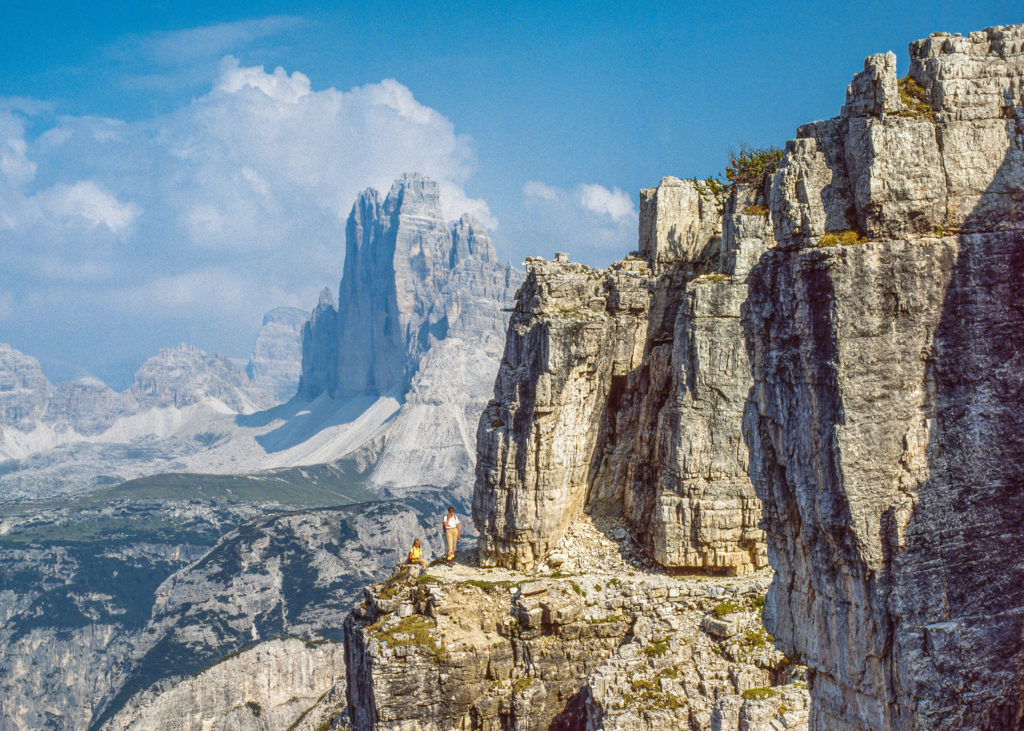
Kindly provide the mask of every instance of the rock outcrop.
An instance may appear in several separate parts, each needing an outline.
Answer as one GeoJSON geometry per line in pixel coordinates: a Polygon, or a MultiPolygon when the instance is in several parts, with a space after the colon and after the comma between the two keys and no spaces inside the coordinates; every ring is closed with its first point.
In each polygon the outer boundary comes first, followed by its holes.
{"type": "Polygon", "coordinates": [[[140,699],[111,722],[108,728],[136,728],[157,731],[272,731],[276,729],[299,728],[306,717],[312,715],[318,722],[345,715],[344,698],[331,697],[332,691],[344,676],[344,648],[340,643],[289,638],[271,640],[229,657],[162,693],[140,699]],[[316,708],[322,701],[327,701],[324,709],[316,708]]]}
{"type": "Polygon", "coordinates": [[[258,389],[270,395],[275,403],[283,403],[296,395],[301,374],[302,354],[302,331],[309,317],[306,311],[297,308],[281,307],[269,311],[264,317],[253,346],[246,372],[258,389]]]}
{"type": "Polygon", "coordinates": [[[230,410],[239,413],[249,413],[271,405],[270,399],[256,388],[244,371],[222,356],[212,356],[193,346],[183,344],[175,348],[162,349],[157,356],[149,359],[137,371],[129,392],[142,410],[158,407],[183,407],[197,403],[205,398],[212,398],[221,402],[230,410]]]}
{"type": "Polygon", "coordinates": [[[741,435],[741,418],[750,385],[750,372],[739,323],[740,307],[746,296],[745,274],[758,255],[774,242],[761,207],[766,192],[759,186],[738,187],[727,200],[705,183],[666,178],[658,188],[642,192],[639,253],[600,271],[576,264],[559,254],[553,262],[531,259],[528,277],[517,298],[493,398],[480,420],[474,518],[480,531],[481,562],[528,569],[540,561],[582,511],[623,515],[633,532],[662,566],[743,573],[767,564],[759,523],[760,505],[747,476],[747,451],[741,435]]]}
{"type": "Polygon", "coordinates": [[[910,76],[898,81],[893,54],[870,56],[850,86],[841,117],[804,126],[787,148],[771,188],[770,203],[777,244],[752,271],[744,320],[755,380],[746,425],[754,483],[764,503],[769,552],[778,576],[767,599],[766,624],[783,651],[810,666],[813,729],[1018,729],[1024,710],[1024,566],[1014,558],[1024,553],[1024,350],[1020,336],[1024,322],[1024,26],[1007,26],[961,36],[938,34],[910,45],[910,76]]]}
{"type": "Polygon", "coordinates": [[[0,425],[11,425],[23,431],[29,431],[44,413],[51,394],[51,386],[37,361],[4,343],[0,343],[0,425]]]}
{"type": "Polygon", "coordinates": [[[572,528],[590,549],[574,575],[525,574],[499,569],[484,571],[470,566],[436,567],[418,577],[401,567],[387,582],[370,586],[345,625],[350,720],[354,729],[524,729],[612,729],[650,731],[672,728],[761,731],[805,727],[808,701],[800,669],[789,664],[762,630],[758,612],[769,577],[765,572],[743,579],[682,578],[647,572],[622,560],[618,546],[593,529],[586,518],[572,528]]]}

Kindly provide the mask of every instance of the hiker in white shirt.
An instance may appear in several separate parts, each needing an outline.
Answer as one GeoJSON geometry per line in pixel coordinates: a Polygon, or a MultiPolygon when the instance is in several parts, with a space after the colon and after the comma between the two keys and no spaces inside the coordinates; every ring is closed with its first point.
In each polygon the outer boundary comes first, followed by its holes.
{"type": "Polygon", "coordinates": [[[459,519],[455,514],[453,506],[449,506],[447,515],[443,517],[443,526],[448,549],[447,558],[448,563],[452,562],[455,556],[457,542],[461,536],[460,525],[459,519]]]}

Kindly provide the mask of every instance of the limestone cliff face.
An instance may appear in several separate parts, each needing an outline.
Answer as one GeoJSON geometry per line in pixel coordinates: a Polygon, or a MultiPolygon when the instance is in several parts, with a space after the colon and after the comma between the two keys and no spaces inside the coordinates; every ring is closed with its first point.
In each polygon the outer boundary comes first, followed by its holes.
{"type": "Polygon", "coordinates": [[[344,675],[344,653],[342,644],[334,642],[312,642],[291,638],[269,640],[228,658],[163,692],[144,696],[123,711],[109,726],[115,728],[125,727],[166,731],[269,731],[287,728],[315,728],[314,722],[303,727],[302,722],[311,717],[322,723],[344,714],[343,698],[332,697],[332,691],[344,675]]]}
{"type": "Polygon", "coordinates": [[[289,307],[278,307],[265,314],[253,346],[246,372],[257,387],[271,395],[275,403],[283,403],[295,396],[300,376],[302,348],[302,333],[309,316],[306,311],[289,307]]]}
{"type": "Polygon", "coordinates": [[[568,525],[585,510],[624,516],[632,532],[662,566],[743,572],[767,564],[759,523],[760,505],[747,476],[747,452],[739,424],[750,385],[750,372],[739,323],[740,307],[747,294],[743,276],[764,249],[774,243],[762,207],[766,192],[759,186],[737,188],[727,201],[703,184],[666,177],[658,188],[642,192],[639,254],[600,272],[556,256],[556,261],[531,260],[527,282],[519,292],[492,401],[480,419],[474,518],[481,533],[481,562],[527,569],[540,562],[568,525]]]}
{"type": "Polygon", "coordinates": [[[910,77],[898,80],[894,54],[872,55],[850,85],[841,116],[801,127],[772,177],[721,202],[699,185],[670,179],[641,195],[640,256],[599,272],[563,261],[535,262],[517,302],[493,399],[481,419],[474,507],[482,562],[523,569],[542,563],[569,523],[582,512],[620,515],[634,536],[662,566],[745,571],[765,561],[762,522],[776,576],[765,619],[784,652],[810,666],[813,729],[1016,728],[1024,717],[1024,569],[1013,559],[1024,547],[1024,408],[1024,354],[1020,334],[1024,319],[1024,26],[1007,26],[959,37],[939,34],[911,45],[910,77]]]}
{"type": "Polygon", "coordinates": [[[473,503],[474,519],[480,532],[480,554],[485,563],[532,567],[561,536],[562,532],[582,511],[586,501],[591,459],[596,450],[601,420],[614,380],[620,381],[641,362],[652,278],[649,265],[641,259],[625,260],[605,274],[567,261],[531,261],[527,279],[518,294],[494,395],[481,417],[478,435],[477,480],[473,503]]]}
{"type": "Polygon", "coordinates": [[[777,244],[751,272],[744,322],[755,382],[745,424],[754,483],[764,504],[769,551],[777,576],[766,607],[766,625],[784,651],[811,667],[812,729],[1019,728],[1024,710],[1024,567],[1018,559],[1024,549],[1024,349],[1020,335],[1024,322],[1024,25],[957,36],[938,35],[912,44],[910,76],[916,86],[897,81],[893,54],[871,56],[851,85],[841,117],[801,128],[787,149],[771,188],[770,203],[777,244]],[[840,229],[861,230],[869,240],[838,239],[824,235],[840,229]]]}
{"type": "Polygon", "coordinates": [[[422,357],[432,345],[450,336],[469,337],[487,332],[503,333],[504,321],[499,308],[510,299],[518,280],[510,269],[499,261],[484,228],[467,214],[451,228],[441,213],[438,183],[417,174],[407,174],[396,181],[385,199],[373,188],[362,193],[354,204],[346,226],[346,255],[337,306],[323,296],[304,335],[301,392],[310,398],[325,392],[336,398],[366,394],[405,394],[422,357]]]}

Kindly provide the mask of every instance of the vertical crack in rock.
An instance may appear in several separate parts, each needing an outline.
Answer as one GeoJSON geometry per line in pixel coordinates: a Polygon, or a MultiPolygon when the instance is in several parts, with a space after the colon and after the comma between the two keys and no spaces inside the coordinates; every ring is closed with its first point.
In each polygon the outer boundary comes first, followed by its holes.
{"type": "Polygon", "coordinates": [[[920,102],[897,103],[895,66],[889,56],[870,56],[852,84],[841,117],[803,127],[788,145],[769,194],[777,243],[751,271],[744,321],[754,383],[744,419],[753,482],[764,504],[769,556],[777,574],[765,611],[765,623],[784,653],[809,665],[812,699],[811,728],[892,729],[1013,728],[1021,716],[1024,655],[1024,490],[1024,353],[1019,335],[1024,324],[1024,147],[1021,132],[1024,26],[1006,26],[962,36],[937,35],[910,45],[911,77],[923,91],[920,102]],[[852,237],[825,236],[842,228],[857,228],[852,237]],[[839,211],[856,224],[839,224],[839,211]]]}
{"type": "Polygon", "coordinates": [[[737,186],[727,200],[703,183],[666,178],[658,188],[641,192],[640,251],[602,271],[571,262],[561,253],[552,262],[531,258],[526,282],[518,294],[493,398],[480,420],[474,518],[481,535],[479,550],[481,563],[527,570],[537,564],[582,513],[621,516],[652,557],[664,567],[742,573],[767,564],[762,532],[758,526],[761,507],[747,475],[748,456],[740,425],[751,378],[740,323],[740,307],[746,296],[745,275],[764,249],[774,243],[764,210],[766,185],[737,186]]]}

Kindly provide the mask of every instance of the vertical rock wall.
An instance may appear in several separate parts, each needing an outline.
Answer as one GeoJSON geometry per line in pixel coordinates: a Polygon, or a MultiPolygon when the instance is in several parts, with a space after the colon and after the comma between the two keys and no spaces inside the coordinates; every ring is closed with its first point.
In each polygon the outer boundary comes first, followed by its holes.
{"type": "Polygon", "coordinates": [[[769,553],[777,574],[765,611],[766,625],[783,652],[810,667],[813,729],[1019,728],[1022,716],[1024,601],[1024,376],[1024,143],[1022,96],[1024,26],[1014,26],[954,37],[941,35],[911,44],[911,76],[916,86],[897,81],[893,55],[870,56],[850,87],[841,117],[800,128],[774,178],[770,199],[777,244],[751,272],[745,323],[755,382],[745,424],[754,483],[765,506],[769,553]],[[845,238],[825,234],[852,229],[845,238]]]}
{"type": "Polygon", "coordinates": [[[480,421],[474,517],[481,534],[480,555],[482,562],[526,569],[539,562],[569,524],[584,511],[622,515],[636,537],[663,566],[743,573],[767,563],[759,523],[760,505],[747,476],[747,453],[740,429],[742,410],[751,384],[739,322],[740,306],[747,293],[741,277],[772,239],[763,208],[749,209],[765,199],[761,187],[739,188],[727,202],[702,183],[665,178],[659,187],[641,193],[640,254],[601,271],[568,262],[561,254],[553,263],[537,259],[518,298],[493,399],[480,421]]]}
{"type": "Polygon", "coordinates": [[[700,266],[676,267],[658,280],[656,301],[663,300],[663,327],[649,337],[643,364],[625,378],[620,398],[607,409],[602,457],[593,482],[591,508],[598,511],[619,505],[632,531],[661,566],[741,573],[767,565],[763,534],[759,527],[761,508],[747,473],[748,457],[740,426],[751,380],[740,321],[740,308],[748,293],[744,280],[750,265],[773,242],[766,215],[754,204],[765,201],[762,189],[740,186],[725,204],[724,213],[713,213],[722,224],[721,232],[704,222],[676,222],[674,226],[705,231],[705,240],[690,249],[713,253],[705,273],[694,277],[700,266]]]}
{"type": "Polygon", "coordinates": [[[404,395],[425,353],[435,344],[452,335],[466,339],[487,334],[503,334],[505,319],[499,308],[510,299],[521,275],[497,259],[492,243],[480,224],[467,214],[451,228],[441,213],[438,183],[417,174],[407,174],[396,180],[385,199],[374,189],[365,190],[354,204],[346,226],[346,256],[337,305],[323,295],[303,336],[303,360],[300,393],[311,398],[323,393],[339,398],[368,394],[404,395]]]}
{"type": "Polygon", "coordinates": [[[473,516],[480,534],[480,554],[483,564],[533,567],[581,512],[587,498],[592,458],[596,449],[602,416],[614,383],[639,365],[642,357],[649,301],[650,268],[644,260],[630,259],[616,264],[607,273],[571,263],[563,255],[554,261],[532,260],[527,280],[518,293],[492,401],[481,416],[478,432],[477,480],[473,500],[473,516]]]}

